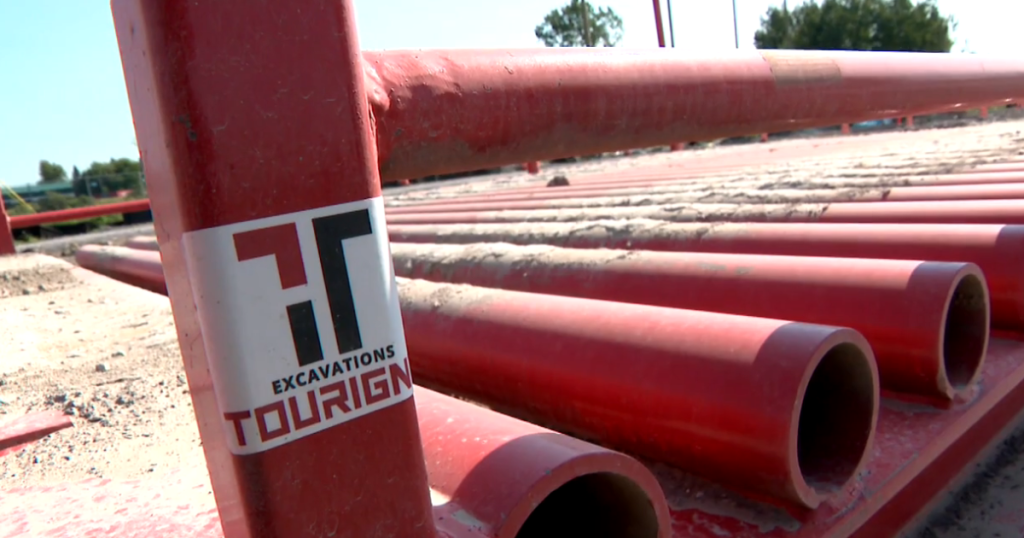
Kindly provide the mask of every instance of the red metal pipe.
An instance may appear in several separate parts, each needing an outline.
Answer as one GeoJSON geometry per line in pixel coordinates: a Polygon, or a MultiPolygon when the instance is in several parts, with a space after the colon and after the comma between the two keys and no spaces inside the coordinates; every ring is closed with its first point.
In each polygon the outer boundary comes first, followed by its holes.
{"type": "Polygon", "coordinates": [[[654,14],[657,35],[658,45],[661,48],[666,48],[664,27],[662,17],[660,0],[653,0],[654,14]]]}
{"type": "Polygon", "coordinates": [[[972,167],[967,171],[982,173],[1018,173],[1024,176],[1024,163],[1017,161],[1012,162],[983,164],[972,167]]]}
{"type": "Polygon", "coordinates": [[[50,410],[28,414],[0,425],[0,458],[21,446],[41,439],[57,431],[74,426],[70,417],[58,410],[50,410]]]}
{"type": "Polygon", "coordinates": [[[384,365],[396,366],[406,351],[384,230],[382,199],[352,0],[291,0],[287,2],[112,0],[114,20],[137,138],[145,166],[162,260],[191,395],[225,538],[318,535],[436,537],[426,470],[411,386],[396,383],[388,394],[379,367],[355,371],[351,357],[389,350],[384,365]],[[310,404],[281,391],[289,377],[347,359],[328,379],[309,380],[303,390],[335,395],[333,413],[313,414],[310,404]],[[360,259],[360,266],[344,273],[345,255],[360,259]],[[360,310],[351,307],[352,288],[358,289],[360,310]],[[340,321],[317,330],[317,318],[340,321]],[[342,384],[348,385],[351,403],[341,399],[342,384]],[[318,240],[338,248],[318,248],[318,240]],[[302,189],[291,183],[301,176],[302,189]]]}
{"type": "MultiPolygon", "coordinates": [[[[758,170],[739,170],[721,169],[710,175],[711,170],[695,170],[681,169],[674,171],[668,168],[605,174],[572,178],[573,185],[588,188],[623,186],[635,186],[637,182],[646,181],[653,183],[684,182],[698,183],[716,179],[745,178],[752,181],[757,179],[758,170]]],[[[855,177],[808,179],[826,184],[841,182],[852,184],[870,185],[886,183],[903,186],[930,186],[1017,183],[1024,182],[1024,173],[1000,171],[986,172],[965,171],[951,174],[895,175],[884,175],[859,179],[855,177]]],[[[529,192],[543,190],[543,186],[538,185],[501,192],[529,192]]]]}
{"type": "MultiPolygon", "coordinates": [[[[948,185],[904,187],[898,186],[847,186],[846,180],[837,180],[831,189],[776,189],[767,192],[763,189],[757,189],[756,185],[764,185],[763,181],[732,184],[728,183],[716,186],[698,183],[684,185],[661,187],[652,194],[650,189],[580,189],[569,192],[560,189],[543,192],[515,195],[495,195],[483,199],[496,203],[501,202],[559,200],[570,198],[586,198],[640,196],[651,201],[659,197],[668,199],[672,193],[677,193],[679,201],[715,203],[732,202],[745,202],[752,203],[787,200],[805,202],[840,201],[844,202],[974,200],[1024,199],[1024,183],[948,185]]],[[[460,204],[467,205],[471,202],[456,198],[451,200],[413,206],[401,206],[389,209],[389,213],[411,212],[414,208],[432,212],[443,204],[454,208],[460,204]]],[[[505,209],[515,209],[513,205],[505,209]]]]}
{"type": "Polygon", "coordinates": [[[625,536],[641,538],[668,538],[672,536],[667,502],[656,479],[647,468],[631,457],[536,426],[417,386],[415,395],[436,519],[441,531],[458,531],[470,526],[481,536],[500,538],[523,536],[625,536]]]}
{"type": "MultiPolygon", "coordinates": [[[[632,179],[601,175],[606,180],[584,181],[576,178],[570,179],[571,185],[555,188],[540,185],[495,191],[489,194],[469,195],[456,198],[400,203],[391,202],[390,207],[421,207],[441,203],[461,203],[522,200],[598,196],[603,192],[635,190],[640,193],[650,193],[652,187],[664,192],[708,189],[717,181],[721,181],[724,188],[755,188],[771,181],[757,178],[757,171],[714,174],[690,173],[685,170],[673,171],[666,169],[633,175],[632,179]]],[[[979,193],[990,192],[977,200],[1001,195],[998,185],[1008,184],[1013,185],[1024,184],[1024,174],[1013,172],[948,174],[924,176],[884,176],[859,179],[850,177],[836,178],[804,179],[808,187],[819,184],[824,188],[870,188],[903,189],[906,193],[915,192],[908,190],[927,187],[932,189],[960,187],[966,192],[977,186],[979,193]]],[[[1015,187],[1010,187],[1008,192],[1016,193],[1015,187]]]]}
{"type": "Polygon", "coordinates": [[[90,245],[84,245],[75,254],[76,262],[82,267],[126,283],[157,293],[166,295],[167,291],[159,252],[148,250],[133,251],[131,256],[123,256],[125,248],[117,247],[90,245]]]}
{"type": "Polygon", "coordinates": [[[981,269],[988,284],[993,328],[1024,331],[1024,226],[981,225],[746,223],[689,224],[626,220],[576,223],[529,223],[506,225],[389,226],[391,241],[405,243],[469,243],[500,242],[524,245],[544,244],[583,249],[621,249],[672,252],[734,253],[851,258],[908,259],[974,263],[981,269]]]}
{"type": "Polygon", "coordinates": [[[1024,183],[925,187],[881,187],[843,188],[842,184],[830,189],[759,189],[749,183],[737,187],[727,183],[719,186],[695,185],[659,189],[655,192],[603,190],[563,193],[559,189],[529,197],[520,196],[521,200],[509,200],[497,195],[487,201],[464,201],[456,199],[412,206],[389,207],[387,211],[389,215],[430,213],[598,207],[633,206],[689,203],[833,203],[921,201],[984,200],[1024,199],[1024,183]]]}
{"type": "Polygon", "coordinates": [[[743,491],[765,494],[813,508],[855,476],[870,450],[878,408],[878,378],[870,348],[859,333],[850,329],[756,318],[398,279],[414,372],[422,382],[478,400],[488,405],[687,470],[743,491]]]}
{"type": "Polygon", "coordinates": [[[135,236],[128,240],[125,245],[128,248],[140,250],[146,250],[159,251],[158,239],[154,236],[135,236]]]}
{"type": "Polygon", "coordinates": [[[848,223],[1024,224],[1024,200],[972,200],[965,201],[879,202],[818,204],[693,204],[655,205],[635,207],[590,207],[582,208],[398,214],[389,216],[388,221],[393,224],[468,224],[534,222],[559,222],[613,220],[635,218],[657,220],[668,222],[815,222],[848,223]]]}
{"type": "Polygon", "coordinates": [[[11,227],[15,229],[22,229],[47,224],[51,224],[118,214],[130,213],[146,211],[150,209],[150,203],[148,199],[106,204],[63,210],[16,216],[10,219],[11,227]]]}
{"type": "Polygon", "coordinates": [[[1024,70],[1019,60],[988,58],[971,55],[844,51],[738,51],[700,59],[667,49],[643,50],[549,48],[545,49],[363,52],[364,64],[376,131],[380,171],[384,181],[631,148],[667,145],[680,140],[694,141],[764,132],[776,132],[872,119],[894,113],[913,114],[958,102],[995,101],[1018,93],[1024,84],[1024,70]]]}
{"type": "Polygon", "coordinates": [[[6,212],[6,209],[2,197],[0,197],[0,256],[15,254],[16,250],[10,220],[6,212]]]}
{"type": "MultiPolygon", "coordinates": [[[[414,373],[435,386],[503,405],[534,422],[553,422],[568,430],[682,467],[742,489],[774,495],[812,508],[854,476],[866,457],[877,415],[878,377],[869,345],[859,333],[849,329],[703,312],[400,280],[400,290],[414,373]],[[826,460],[843,472],[824,476],[826,460]],[[815,448],[797,454],[796,439],[815,448]],[[677,412],[684,409],[701,409],[698,415],[677,412]],[[617,369],[624,359],[632,363],[629,368],[617,369]],[[642,385],[645,398],[635,398],[642,385]],[[648,417],[648,423],[631,417],[648,417]]],[[[143,260],[143,251],[118,247],[116,255],[143,260]]]]}
{"type": "Polygon", "coordinates": [[[864,335],[876,355],[882,389],[949,401],[972,384],[984,361],[989,331],[989,299],[983,274],[974,264],[962,263],[724,254],[565,249],[548,246],[523,247],[504,244],[445,245],[392,243],[392,249],[397,276],[519,291],[815,323],[853,328],[864,335]]]}

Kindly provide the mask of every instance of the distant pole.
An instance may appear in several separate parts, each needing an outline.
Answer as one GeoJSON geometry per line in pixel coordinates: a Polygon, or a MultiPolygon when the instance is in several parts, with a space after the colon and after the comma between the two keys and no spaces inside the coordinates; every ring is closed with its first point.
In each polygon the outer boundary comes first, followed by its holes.
{"type": "Polygon", "coordinates": [[[736,0],[732,0],[734,30],[735,49],[739,49],[738,29],[736,0]]]}
{"type": "Polygon", "coordinates": [[[659,47],[663,48],[665,47],[664,30],[662,19],[660,0],[653,0],[655,20],[659,47]]]}
{"type": "Polygon", "coordinates": [[[674,28],[672,10],[671,4],[671,0],[666,0],[668,22],[669,28],[670,42],[670,46],[675,49],[674,28]]]}
{"type": "Polygon", "coordinates": [[[589,21],[588,6],[588,2],[585,0],[582,3],[582,18],[583,24],[584,44],[586,47],[590,47],[595,46],[591,43],[590,34],[589,21]]]}

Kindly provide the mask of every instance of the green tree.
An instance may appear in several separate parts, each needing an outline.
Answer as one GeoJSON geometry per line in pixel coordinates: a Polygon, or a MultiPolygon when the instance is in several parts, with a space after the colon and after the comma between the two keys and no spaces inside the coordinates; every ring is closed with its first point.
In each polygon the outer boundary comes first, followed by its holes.
{"type": "Polygon", "coordinates": [[[80,173],[73,186],[76,195],[91,195],[95,196],[108,195],[123,190],[129,190],[135,193],[140,193],[142,189],[142,170],[140,160],[122,158],[120,159],[112,159],[108,162],[93,162],[89,168],[80,173]]]}
{"type": "Polygon", "coordinates": [[[610,8],[595,8],[586,0],[572,0],[568,4],[547,14],[543,22],[535,28],[535,36],[548,47],[615,47],[622,38],[623,30],[622,19],[610,8]]]}
{"type": "Polygon", "coordinates": [[[754,35],[755,45],[761,49],[864,50],[869,51],[949,52],[953,42],[950,35],[956,24],[954,18],[942,15],[933,0],[914,1],[910,0],[823,0],[819,3],[810,0],[790,11],[785,2],[781,8],[771,7],[761,21],[761,27],[754,35]]]}
{"type": "Polygon", "coordinates": [[[40,177],[39,184],[52,184],[67,181],[67,174],[65,170],[61,165],[44,160],[41,160],[39,164],[39,175],[40,177]]]}
{"type": "Polygon", "coordinates": [[[34,203],[35,209],[40,212],[55,211],[92,205],[94,204],[94,199],[87,197],[72,197],[54,192],[48,192],[44,197],[34,203]]]}

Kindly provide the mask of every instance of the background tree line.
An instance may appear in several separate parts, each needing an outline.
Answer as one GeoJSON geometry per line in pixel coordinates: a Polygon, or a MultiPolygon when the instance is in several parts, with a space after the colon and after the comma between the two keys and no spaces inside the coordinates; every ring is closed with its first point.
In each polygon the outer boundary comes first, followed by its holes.
{"type": "MultiPolygon", "coordinates": [[[[36,211],[49,211],[81,207],[95,204],[97,198],[109,198],[125,191],[129,192],[129,198],[138,197],[144,194],[144,179],[142,163],[136,159],[123,158],[102,162],[94,162],[84,171],[80,171],[76,165],[69,176],[64,166],[44,160],[40,161],[38,184],[44,186],[57,186],[66,185],[73,194],[70,195],[52,191],[48,192],[40,199],[31,204],[36,211]]],[[[27,208],[20,208],[21,212],[11,207],[13,213],[28,212],[27,208]]]]}
{"type": "MultiPolygon", "coordinates": [[[[844,50],[923,52],[949,52],[953,44],[951,34],[957,25],[954,19],[941,13],[933,0],[807,0],[791,10],[785,0],[781,7],[769,8],[753,38],[758,49],[844,50]]],[[[622,19],[610,8],[594,6],[586,0],[572,0],[567,4],[548,13],[534,31],[536,38],[549,47],[614,47],[620,42],[623,34],[622,19]]]]}

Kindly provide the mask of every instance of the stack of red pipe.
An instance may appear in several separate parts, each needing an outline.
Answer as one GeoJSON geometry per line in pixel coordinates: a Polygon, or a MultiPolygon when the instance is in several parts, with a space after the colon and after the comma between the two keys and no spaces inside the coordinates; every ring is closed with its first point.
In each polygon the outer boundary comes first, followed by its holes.
{"type": "MultiPolygon", "coordinates": [[[[881,396],[913,400],[940,410],[968,397],[983,366],[991,330],[1024,330],[1024,200],[1024,162],[1002,162],[939,174],[919,173],[890,180],[855,179],[839,190],[823,181],[771,192],[747,178],[716,186],[714,211],[702,204],[701,175],[669,167],[629,174],[575,178],[569,187],[537,187],[422,203],[391,203],[389,229],[411,363],[418,384],[485,404],[503,413],[623,452],[673,465],[754,497],[792,507],[813,508],[845,488],[863,467],[871,451],[881,396]],[[754,209],[747,201],[757,189],[770,196],[754,209]],[[643,205],[644,189],[657,189],[658,202],[643,205]]],[[[163,283],[154,238],[136,238],[126,247],[84,247],[78,254],[80,264],[116,277],[163,283]]],[[[621,473],[651,501],[650,522],[661,517],[660,494],[640,470],[621,473]]],[[[442,475],[465,481],[470,471],[428,461],[432,485],[442,475]]],[[[421,428],[436,402],[445,397],[421,390],[421,428]]],[[[465,404],[464,414],[491,413],[465,404]]],[[[424,442],[454,434],[426,434],[424,442]]],[[[467,497],[470,512],[482,509],[467,497]]]]}

